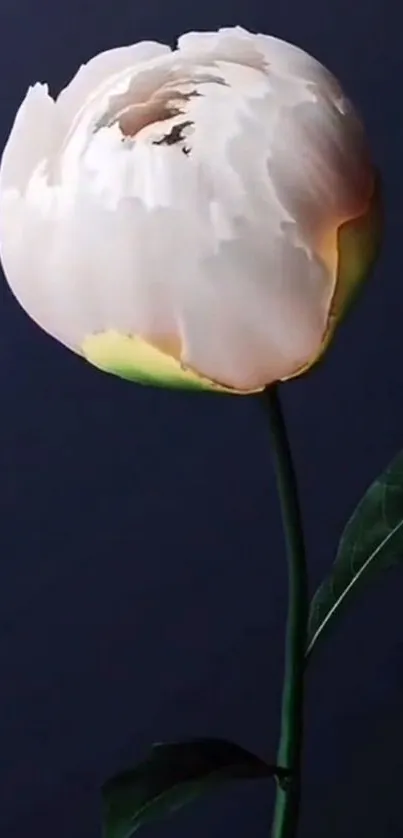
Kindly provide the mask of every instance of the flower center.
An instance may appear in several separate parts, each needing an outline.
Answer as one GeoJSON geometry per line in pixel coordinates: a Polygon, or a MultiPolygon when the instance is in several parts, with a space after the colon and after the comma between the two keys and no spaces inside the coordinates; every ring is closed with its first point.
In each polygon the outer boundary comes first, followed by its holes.
{"type": "MultiPolygon", "coordinates": [[[[188,107],[192,99],[203,95],[201,88],[206,84],[215,84],[226,85],[225,80],[213,72],[198,71],[191,79],[180,76],[172,77],[149,96],[146,101],[133,101],[133,92],[129,89],[124,95],[113,97],[108,110],[95,129],[110,127],[117,124],[124,139],[135,140],[143,130],[153,127],[153,131],[147,131],[141,139],[147,139],[154,145],[169,145],[182,144],[192,130],[193,122],[188,116],[188,107]]],[[[187,154],[191,151],[189,147],[182,146],[182,150],[187,154]]]]}
{"type": "Polygon", "coordinates": [[[145,103],[128,105],[115,114],[109,125],[118,123],[120,130],[124,137],[129,138],[133,138],[143,129],[150,125],[172,119],[184,113],[179,107],[168,100],[162,101],[155,98],[145,103]]]}

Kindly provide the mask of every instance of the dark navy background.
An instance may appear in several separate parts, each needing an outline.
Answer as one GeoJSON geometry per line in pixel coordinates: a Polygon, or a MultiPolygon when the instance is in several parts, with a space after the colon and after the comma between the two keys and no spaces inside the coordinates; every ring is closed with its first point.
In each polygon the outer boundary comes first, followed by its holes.
{"type": "MultiPolygon", "coordinates": [[[[283,550],[266,423],[259,399],[194,395],[143,389],[98,372],[48,338],[26,317],[2,281],[0,289],[0,470],[0,827],[3,838],[96,838],[100,835],[98,786],[110,775],[142,758],[153,741],[195,735],[226,736],[270,758],[276,750],[281,685],[286,586],[283,550]]],[[[384,179],[388,219],[383,254],[365,296],[341,330],[325,365],[312,375],[284,387],[283,394],[302,488],[313,588],[331,564],[341,527],[365,488],[403,444],[403,213],[403,150],[401,21],[396,0],[313,0],[266,3],[261,0],[212,0],[198,4],[177,0],[96,0],[2,0],[0,11],[0,147],[4,145],[18,105],[31,81],[48,81],[54,94],[68,81],[80,63],[103,49],[146,38],[172,42],[182,31],[240,24],[294,41],[324,62],[337,74],[362,111],[384,179]]],[[[402,838],[401,790],[403,779],[403,572],[396,571],[362,597],[320,649],[309,673],[304,804],[300,838],[402,838]]],[[[257,784],[205,800],[168,822],[149,829],[150,838],[267,837],[273,788],[257,784]]]]}

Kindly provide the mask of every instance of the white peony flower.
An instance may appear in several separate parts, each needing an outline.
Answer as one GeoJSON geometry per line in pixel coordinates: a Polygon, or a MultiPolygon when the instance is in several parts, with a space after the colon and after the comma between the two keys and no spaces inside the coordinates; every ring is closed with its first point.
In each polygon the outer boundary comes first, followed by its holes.
{"type": "Polygon", "coordinates": [[[2,158],[0,173],[0,243],[2,264],[11,289],[29,315],[48,333],[102,369],[130,379],[169,386],[214,388],[250,392],[304,371],[319,358],[356,287],[374,259],[379,237],[379,195],[362,125],[331,74],[302,50],[275,38],[235,28],[212,33],[190,33],[180,37],[176,51],[158,43],[146,42],[102,53],[83,66],[54,102],[45,84],[31,86],[19,110],[2,158]]]}

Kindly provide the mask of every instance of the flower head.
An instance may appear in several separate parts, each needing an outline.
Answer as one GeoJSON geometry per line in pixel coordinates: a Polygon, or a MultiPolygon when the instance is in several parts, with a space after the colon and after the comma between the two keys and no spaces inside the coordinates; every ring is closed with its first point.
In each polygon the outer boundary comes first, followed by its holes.
{"type": "Polygon", "coordinates": [[[131,379],[165,385],[249,392],[302,372],[317,361],[356,288],[374,259],[379,237],[379,194],[362,124],[332,75],[322,65],[298,48],[277,39],[235,28],[212,33],[190,33],[181,37],[176,50],[149,41],[100,54],[83,66],[54,102],[44,84],[33,85],[21,105],[4,152],[0,170],[0,253],[6,277],[21,305],[44,330],[100,368],[131,379]]]}

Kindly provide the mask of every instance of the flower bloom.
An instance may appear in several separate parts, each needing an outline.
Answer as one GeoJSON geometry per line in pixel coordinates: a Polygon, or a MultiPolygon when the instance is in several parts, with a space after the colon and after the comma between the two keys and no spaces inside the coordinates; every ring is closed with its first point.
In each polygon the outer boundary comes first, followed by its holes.
{"type": "Polygon", "coordinates": [[[134,380],[164,385],[252,392],[305,371],[320,357],[350,299],[375,258],[379,237],[379,191],[362,124],[334,77],[320,64],[300,49],[278,39],[237,28],[210,33],[188,33],[180,38],[176,51],[157,43],[145,42],[104,52],[84,65],[55,101],[44,84],[31,86],[17,114],[0,167],[0,253],[7,281],[24,309],[44,330],[103,370],[134,380]]]}

